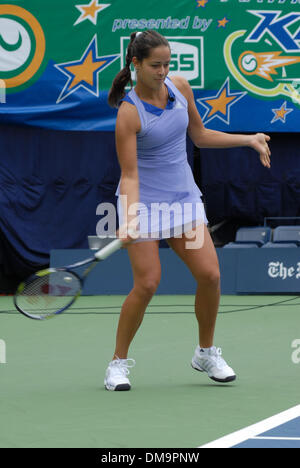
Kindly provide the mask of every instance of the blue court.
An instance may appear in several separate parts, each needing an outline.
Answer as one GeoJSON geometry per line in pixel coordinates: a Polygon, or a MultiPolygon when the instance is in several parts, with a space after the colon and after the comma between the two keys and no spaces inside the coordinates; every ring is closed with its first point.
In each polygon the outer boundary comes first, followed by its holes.
{"type": "Polygon", "coordinates": [[[252,438],[250,438],[242,443],[235,446],[232,448],[300,448],[300,417],[298,417],[284,424],[282,424],[268,431],[262,433],[252,438]]]}
{"type": "Polygon", "coordinates": [[[300,405],[299,405],[288,410],[271,417],[251,426],[245,428],[216,440],[201,447],[202,448],[300,448],[300,405]]]}

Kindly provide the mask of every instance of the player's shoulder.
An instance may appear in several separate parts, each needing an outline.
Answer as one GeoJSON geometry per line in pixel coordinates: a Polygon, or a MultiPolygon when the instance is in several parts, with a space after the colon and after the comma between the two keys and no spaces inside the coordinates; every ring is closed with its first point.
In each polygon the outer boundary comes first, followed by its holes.
{"type": "Polygon", "coordinates": [[[122,115],[120,116],[127,115],[131,115],[138,114],[137,109],[134,103],[126,100],[123,100],[120,104],[118,110],[118,115],[122,115]]]}
{"type": "Polygon", "coordinates": [[[137,109],[135,105],[127,101],[122,101],[119,107],[117,115],[117,122],[118,126],[124,128],[122,129],[134,130],[135,132],[139,131],[140,127],[140,121],[137,109]]]}
{"type": "Polygon", "coordinates": [[[169,77],[172,82],[179,91],[186,97],[190,94],[191,90],[190,84],[189,83],[184,77],[176,75],[176,76],[169,77]]]}
{"type": "Polygon", "coordinates": [[[182,76],[176,75],[175,76],[169,77],[172,82],[179,90],[179,91],[189,89],[190,87],[190,85],[187,79],[182,76]]]}

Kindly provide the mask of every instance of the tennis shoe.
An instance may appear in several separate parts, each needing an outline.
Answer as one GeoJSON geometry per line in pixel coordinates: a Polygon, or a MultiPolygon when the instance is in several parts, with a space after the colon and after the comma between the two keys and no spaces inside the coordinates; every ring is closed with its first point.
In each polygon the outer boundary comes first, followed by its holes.
{"type": "Polygon", "coordinates": [[[217,382],[221,382],[226,383],[234,381],[236,377],[235,373],[232,368],[228,366],[226,362],[222,357],[222,352],[221,348],[212,347],[207,349],[200,348],[200,346],[197,346],[191,364],[194,369],[203,372],[207,372],[208,376],[213,380],[217,382]]]}
{"type": "Polygon", "coordinates": [[[129,368],[135,367],[135,361],[132,359],[117,359],[110,362],[106,372],[104,383],[106,389],[112,391],[127,391],[131,389],[131,385],[129,380],[127,376],[129,375],[129,368]]]}

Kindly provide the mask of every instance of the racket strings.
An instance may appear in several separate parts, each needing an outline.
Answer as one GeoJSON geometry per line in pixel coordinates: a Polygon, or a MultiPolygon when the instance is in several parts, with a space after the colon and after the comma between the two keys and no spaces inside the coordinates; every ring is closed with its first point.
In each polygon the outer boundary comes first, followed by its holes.
{"type": "Polygon", "coordinates": [[[33,315],[48,315],[56,313],[64,309],[70,304],[81,289],[81,284],[79,278],[70,272],[55,270],[50,270],[41,276],[35,276],[22,285],[21,290],[17,293],[16,302],[19,308],[24,312],[33,315]]]}

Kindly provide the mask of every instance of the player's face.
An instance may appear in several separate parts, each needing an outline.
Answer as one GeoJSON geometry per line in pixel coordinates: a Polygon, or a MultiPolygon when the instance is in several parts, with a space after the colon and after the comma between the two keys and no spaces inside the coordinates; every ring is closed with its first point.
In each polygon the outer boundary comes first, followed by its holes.
{"type": "Polygon", "coordinates": [[[148,86],[152,89],[159,89],[163,84],[165,79],[169,72],[170,61],[171,59],[171,54],[170,50],[168,46],[160,46],[155,48],[151,51],[150,55],[141,62],[136,62],[136,67],[138,70],[137,76],[138,80],[148,86]]]}

